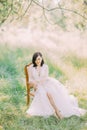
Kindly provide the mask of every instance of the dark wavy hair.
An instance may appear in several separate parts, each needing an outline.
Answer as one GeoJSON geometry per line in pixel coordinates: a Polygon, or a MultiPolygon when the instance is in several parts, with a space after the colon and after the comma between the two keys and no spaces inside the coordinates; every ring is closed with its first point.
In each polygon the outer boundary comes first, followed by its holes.
{"type": "Polygon", "coordinates": [[[36,59],[38,56],[42,57],[42,58],[41,66],[43,66],[44,62],[44,60],[41,53],[39,52],[35,52],[33,55],[32,59],[33,67],[37,67],[37,64],[35,63],[36,59]]]}

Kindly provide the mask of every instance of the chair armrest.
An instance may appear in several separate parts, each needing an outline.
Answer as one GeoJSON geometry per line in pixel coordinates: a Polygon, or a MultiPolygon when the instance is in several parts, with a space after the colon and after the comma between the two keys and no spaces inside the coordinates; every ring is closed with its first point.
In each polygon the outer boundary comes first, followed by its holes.
{"type": "Polygon", "coordinates": [[[29,83],[31,89],[32,87],[33,89],[34,84],[33,83],[29,83]]]}

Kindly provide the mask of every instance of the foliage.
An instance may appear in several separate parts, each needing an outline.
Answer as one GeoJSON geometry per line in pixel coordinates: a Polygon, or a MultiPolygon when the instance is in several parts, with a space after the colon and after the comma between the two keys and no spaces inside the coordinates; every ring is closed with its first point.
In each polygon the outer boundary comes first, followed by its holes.
{"type": "MultiPolygon", "coordinates": [[[[42,0],[43,1],[37,0],[5,0],[0,0],[0,25],[1,25],[5,22],[10,22],[21,19],[25,18],[26,17],[24,16],[29,17],[29,14],[31,14],[33,18],[34,17],[34,13],[36,9],[36,15],[38,11],[43,12],[43,15],[46,21],[51,24],[53,25],[56,24],[65,29],[66,29],[66,25],[69,24],[75,25],[75,27],[81,30],[87,28],[87,2],[85,0],[81,0],[77,1],[78,0],[73,0],[68,2],[68,0],[62,0],[59,2],[55,4],[55,3],[49,0],[48,1],[42,0]],[[31,13],[30,11],[31,8],[31,13]]],[[[37,17],[38,19],[38,16],[37,17]]]]}
{"type": "Polygon", "coordinates": [[[11,22],[12,21],[15,19],[17,19],[23,15],[24,15],[24,12],[25,14],[27,10],[25,9],[27,9],[29,5],[27,7],[27,4],[30,4],[29,0],[24,1],[26,0],[0,0],[0,24],[1,24],[8,20],[9,21],[11,22]]]}

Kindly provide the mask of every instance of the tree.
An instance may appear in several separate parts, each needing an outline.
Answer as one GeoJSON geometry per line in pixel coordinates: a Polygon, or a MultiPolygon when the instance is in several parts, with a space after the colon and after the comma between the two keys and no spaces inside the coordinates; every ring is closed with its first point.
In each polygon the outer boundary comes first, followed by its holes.
{"type": "Polygon", "coordinates": [[[33,8],[33,10],[38,11],[40,10],[35,10],[36,5],[37,6],[41,9],[42,9],[43,13],[43,15],[47,21],[51,24],[60,24],[62,25],[61,23],[63,22],[63,26],[65,22],[71,19],[73,19],[74,22],[76,20],[75,26],[80,27],[78,26],[86,27],[87,25],[86,26],[87,20],[87,1],[85,0],[70,0],[72,1],[65,0],[67,1],[63,0],[0,0],[0,25],[1,25],[5,22],[11,22],[15,20],[16,19],[22,18],[29,13],[29,9],[33,8]],[[79,22],[79,26],[78,24],[79,22]]]}

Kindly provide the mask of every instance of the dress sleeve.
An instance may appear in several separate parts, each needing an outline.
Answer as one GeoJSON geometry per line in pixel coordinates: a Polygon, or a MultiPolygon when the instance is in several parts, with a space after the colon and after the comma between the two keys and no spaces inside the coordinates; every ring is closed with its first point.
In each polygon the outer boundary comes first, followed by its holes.
{"type": "Polygon", "coordinates": [[[29,67],[28,68],[28,73],[29,77],[28,82],[30,82],[34,83],[35,81],[33,77],[33,75],[32,71],[33,71],[31,66],[29,67]]]}

